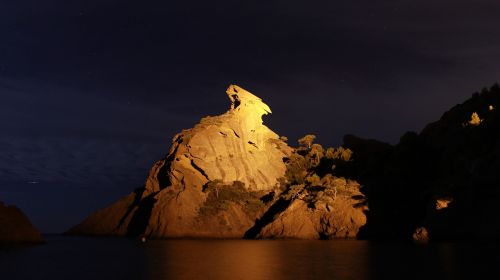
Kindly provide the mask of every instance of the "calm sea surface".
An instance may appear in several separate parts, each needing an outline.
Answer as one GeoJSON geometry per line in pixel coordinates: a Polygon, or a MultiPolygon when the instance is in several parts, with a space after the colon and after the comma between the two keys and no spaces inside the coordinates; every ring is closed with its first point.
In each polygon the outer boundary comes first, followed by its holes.
{"type": "Polygon", "coordinates": [[[417,246],[410,243],[354,241],[281,241],[223,240],[158,240],[141,243],[134,239],[111,238],[94,238],[47,236],[47,244],[33,247],[11,248],[0,248],[0,279],[63,279],[67,280],[82,279],[88,280],[101,279],[289,279],[498,279],[500,270],[499,244],[483,242],[443,243],[426,246],[417,246]]]}

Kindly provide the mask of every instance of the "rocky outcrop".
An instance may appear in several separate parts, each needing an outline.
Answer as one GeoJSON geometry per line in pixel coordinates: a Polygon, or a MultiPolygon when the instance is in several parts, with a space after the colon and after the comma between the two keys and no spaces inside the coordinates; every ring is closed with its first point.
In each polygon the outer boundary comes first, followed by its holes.
{"type": "Polygon", "coordinates": [[[43,238],[39,232],[31,223],[27,217],[23,214],[21,210],[14,206],[8,206],[0,202],[0,244],[5,243],[39,243],[43,242],[43,238]]]}
{"type": "Polygon", "coordinates": [[[424,244],[429,242],[429,235],[427,229],[424,227],[421,227],[417,228],[412,236],[413,241],[416,243],[424,244]]]}
{"type": "Polygon", "coordinates": [[[326,152],[319,144],[311,145],[315,137],[309,137],[306,145],[297,149],[290,148],[281,138],[262,123],[262,116],[272,111],[260,98],[237,86],[231,85],[226,92],[231,102],[229,111],[219,116],[204,118],[191,129],[184,130],[173,138],[173,144],[166,158],[157,162],[151,169],[145,185],[112,205],[93,214],[80,224],[69,230],[69,234],[141,236],[151,238],[299,238],[305,239],[354,238],[366,221],[366,202],[356,181],[333,177],[331,173],[337,159],[349,160],[350,150],[329,148],[326,152]]]}
{"type": "Polygon", "coordinates": [[[268,224],[262,227],[256,238],[285,238],[308,239],[330,239],[347,238],[351,239],[356,238],[361,227],[366,224],[366,217],[365,212],[368,208],[365,204],[360,201],[365,198],[359,190],[359,185],[354,181],[346,182],[345,179],[339,178],[333,184],[325,188],[319,187],[321,190],[314,191],[318,186],[310,188],[308,191],[304,191],[291,201],[286,209],[280,213],[268,224]]]}
{"type": "Polygon", "coordinates": [[[231,85],[226,92],[231,102],[229,111],[219,116],[204,118],[191,129],[184,130],[173,138],[172,146],[166,158],[157,162],[151,169],[145,185],[112,205],[93,214],[80,224],[69,230],[69,234],[142,236],[152,238],[289,238],[312,239],[355,238],[366,222],[366,200],[357,181],[334,177],[331,173],[338,161],[348,161],[351,151],[340,148],[324,150],[319,144],[311,144],[315,137],[310,135],[303,139],[303,146],[296,149],[291,148],[281,138],[262,123],[262,116],[272,111],[260,98],[237,86],[231,85]]]}
{"type": "Polygon", "coordinates": [[[242,237],[267,206],[263,203],[256,203],[261,208],[248,211],[246,202],[231,198],[218,199],[219,195],[228,192],[236,196],[253,197],[264,195],[276,187],[279,178],[284,175],[286,168],[283,158],[289,155],[292,149],[274,132],[262,124],[262,116],[271,112],[270,108],[259,98],[238,86],[230,85],[226,92],[231,102],[230,110],[221,115],[206,117],[191,129],[184,130],[173,138],[173,144],[166,158],[157,162],[152,168],[144,186],[112,205],[93,214],[82,223],[71,229],[69,234],[146,235],[152,237],[208,237],[233,238],[242,237]],[[206,209],[213,209],[210,215],[206,214],[206,209]],[[237,191],[232,188],[236,181],[237,191]],[[214,193],[217,199],[213,199],[214,193]]]}
{"type": "Polygon", "coordinates": [[[448,208],[448,205],[454,200],[451,198],[437,198],[435,204],[435,208],[436,210],[440,210],[448,208]]]}

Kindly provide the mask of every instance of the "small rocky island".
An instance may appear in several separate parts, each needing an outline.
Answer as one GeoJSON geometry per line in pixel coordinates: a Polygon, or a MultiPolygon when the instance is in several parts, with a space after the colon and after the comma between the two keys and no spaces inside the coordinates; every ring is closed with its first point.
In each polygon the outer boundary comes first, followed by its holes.
{"type": "Polygon", "coordinates": [[[67,234],[84,235],[105,235],[144,236],[150,238],[288,238],[311,239],[355,238],[359,230],[366,222],[365,212],[367,208],[364,195],[360,191],[360,185],[355,181],[335,176],[334,171],[336,166],[348,161],[351,152],[342,148],[323,149],[319,144],[313,144],[314,136],[309,135],[300,140],[300,148],[292,148],[286,142],[286,137],[279,136],[263,124],[262,116],[271,113],[271,109],[258,97],[238,86],[230,85],[226,92],[231,102],[229,111],[221,115],[205,117],[198,124],[175,135],[168,155],[154,164],[146,180],[145,185],[108,207],[94,213],[81,223],[69,230],[67,234]]]}
{"type": "Polygon", "coordinates": [[[33,226],[29,220],[23,213],[20,209],[14,206],[10,206],[3,204],[5,203],[0,202],[0,244],[9,244],[32,243],[42,243],[43,239],[39,231],[33,226]]]}

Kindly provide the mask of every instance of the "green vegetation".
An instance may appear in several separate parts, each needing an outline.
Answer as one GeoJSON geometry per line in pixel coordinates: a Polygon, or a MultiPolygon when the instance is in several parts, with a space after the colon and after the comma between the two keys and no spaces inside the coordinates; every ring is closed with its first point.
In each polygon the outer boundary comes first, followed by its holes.
{"type": "Polygon", "coordinates": [[[220,180],[213,180],[205,185],[203,191],[209,194],[205,202],[199,211],[199,215],[215,215],[220,211],[224,211],[230,208],[231,204],[240,205],[244,207],[247,213],[251,213],[254,214],[260,211],[265,205],[265,204],[261,198],[266,194],[261,191],[250,191],[246,189],[244,183],[239,181],[234,181],[231,185],[225,184],[220,180]]]}
{"type": "Polygon", "coordinates": [[[305,201],[312,207],[318,207],[320,204],[326,207],[330,207],[338,196],[346,196],[351,197],[354,193],[358,193],[359,186],[355,181],[347,180],[344,178],[334,176],[334,170],[339,166],[345,165],[351,160],[352,150],[341,147],[324,149],[320,144],[312,144],[316,137],[313,135],[307,135],[299,140],[300,146],[286,159],[287,169],[284,177],[280,181],[281,197],[286,200],[300,199],[305,201]]]}
{"type": "Polygon", "coordinates": [[[278,196],[275,192],[255,191],[247,190],[242,182],[236,181],[231,184],[224,183],[220,180],[215,180],[205,184],[203,191],[209,195],[199,211],[199,215],[215,215],[221,211],[228,211],[232,205],[243,207],[247,213],[257,214],[269,203],[273,203],[280,199],[288,201],[299,199],[307,202],[309,206],[314,208],[321,207],[330,208],[338,197],[351,197],[359,192],[359,186],[356,182],[334,175],[338,167],[347,165],[351,159],[352,151],[342,147],[325,149],[320,145],[313,142],[316,136],[309,134],[299,140],[299,145],[285,161],[287,168],[285,176],[279,179],[278,196]]]}
{"type": "Polygon", "coordinates": [[[301,145],[303,147],[310,148],[312,143],[313,143],[316,137],[315,135],[309,134],[308,134],[298,140],[299,145],[301,145]]]}

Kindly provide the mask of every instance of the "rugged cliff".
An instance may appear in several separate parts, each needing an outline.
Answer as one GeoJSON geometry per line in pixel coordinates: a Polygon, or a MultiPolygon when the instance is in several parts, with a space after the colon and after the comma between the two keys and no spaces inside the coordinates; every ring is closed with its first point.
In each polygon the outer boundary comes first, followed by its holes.
{"type": "Polygon", "coordinates": [[[43,242],[43,238],[35,227],[31,223],[27,217],[23,214],[21,210],[14,206],[7,206],[0,202],[0,244],[5,243],[39,243],[43,242]]]}
{"type": "MultiPolygon", "coordinates": [[[[280,194],[287,191],[286,183],[282,180],[287,170],[286,159],[294,152],[280,137],[262,123],[262,116],[271,112],[270,108],[259,98],[238,86],[231,85],[226,92],[231,102],[230,110],[220,116],[206,117],[191,129],[184,130],[175,136],[168,156],[153,166],[144,186],[110,206],[93,214],[80,224],[71,229],[68,233],[74,234],[125,235],[137,236],[143,235],[153,238],[180,237],[213,238],[270,237],[292,237],[319,238],[319,235],[304,236],[300,235],[249,234],[248,230],[259,231],[264,225],[261,218],[277,207],[274,205],[281,202],[280,194]],[[261,221],[258,227],[256,221],[261,221]]],[[[304,212],[311,210],[305,206],[304,212]]]]}

